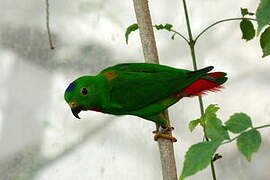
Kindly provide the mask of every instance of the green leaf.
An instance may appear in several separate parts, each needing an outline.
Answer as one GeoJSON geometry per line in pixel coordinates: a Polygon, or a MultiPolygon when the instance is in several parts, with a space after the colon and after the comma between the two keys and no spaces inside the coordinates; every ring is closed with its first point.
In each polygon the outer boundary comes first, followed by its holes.
{"type": "Polygon", "coordinates": [[[254,13],[249,12],[247,8],[241,8],[241,13],[243,17],[246,15],[254,15],[254,13]]]}
{"type": "Polygon", "coordinates": [[[191,132],[195,129],[200,122],[200,119],[195,119],[197,120],[193,120],[189,122],[189,128],[191,132]]]}
{"type": "Polygon", "coordinates": [[[206,120],[205,129],[206,137],[207,137],[213,141],[222,141],[226,139],[230,139],[229,136],[229,135],[226,129],[222,124],[222,121],[215,116],[217,115],[210,115],[212,116],[208,116],[206,120]]]}
{"type": "Polygon", "coordinates": [[[222,121],[221,120],[217,118],[216,114],[219,109],[219,107],[215,104],[211,104],[206,108],[205,113],[201,118],[201,123],[202,125],[205,129],[206,137],[207,137],[213,141],[222,141],[226,139],[229,139],[229,135],[225,127],[222,125],[222,121]]]}
{"type": "Polygon", "coordinates": [[[251,129],[253,130],[250,130],[241,134],[237,139],[237,146],[239,150],[246,158],[249,162],[251,159],[251,157],[253,153],[257,152],[261,144],[261,137],[260,132],[255,129],[251,129]]]}
{"type": "Polygon", "coordinates": [[[254,38],[255,34],[255,30],[253,25],[251,21],[247,19],[243,19],[240,24],[240,28],[242,33],[242,39],[246,39],[244,40],[248,41],[254,38]]]}
{"type": "Polygon", "coordinates": [[[230,132],[235,133],[240,133],[250,127],[252,127],[252,124],[251,119],[247,114],[243,113],[236,113],[231,116],[230,116],[229,120],[225,122],[226,127],[230,132]]]}
{"type": "Polygon", "coordinates": [[[211,104],[206,108],[205,113],[205,114],[216,113],[220,108],[215,104],[211,104]]]}
{"type": "Polygon", "coordinates": [[[164,24],[166,25],[159,24],[161,25],[155,25],[154,27],[158,30],[164,30],[164,29],[168,31],[171,31],[171,28],[174,27],[170,24],[164,24]]]}
{"type": "Polygon", "coordinates": [[[261,57],[265,57],[269,55],[270,55],[270,27],[268,27],[261,35],[260,40],[260,44],[263,52],[263,56],[261,57]]]}
{"type": "Polygon", "coordinates": [[[174,27],[170,24],[166,24],[164,27],[166,30],[171,31],[171,28],[174,27]]]}
{"type": "Polygon", "coordinates": [[[210,104],[206,109],[204,115],[198,119],[190,121],[189,126],[189,128],[191,132],[196,128],[199,123],[204,127],[205,127],[206,120],[212,116],[216,117],[216,113],[219,109],[219,107],[215,104],[210,104]]]}
{"type": "Polygon", "coordinates": [[[259,5],[256,11],[256,18],[258,23],[258,27],[257,30],[258,34],[259,34],[263,27],[267,25],[270,21],[270,1],[268,0],[261,0],[259,5]]]}
{"type": "Polygon", "coordinates": [[[205,122],[208,116],[216,116],[216,112],[220,109],[219,108],[216,104],[210,104],[206,109],[204,115],[200,118],[201,120],[201,124],[204,128],[205,126],[205,122]]]}
{"type": "Polygon", "coordinates": [[[126,42],[127,45],[128,43],[128,38],[129,34],[133,31],[136,31],[138,28],[138,24],[133,24],[129,26],[126,30],[125,36],[126,42]]]}
{"type": "Polygon", "coordinates": [[[213,141],[211,142],[202,142],[191,146],[186,153],[185,157],[184,164],[180,178],[180,180],[183,180],[185,177],[190,176],[196,173],[201,170],[205,169],[209,164],[212,159],[213,156],[217,149],[220,145],[222,143],[213,141]]]}

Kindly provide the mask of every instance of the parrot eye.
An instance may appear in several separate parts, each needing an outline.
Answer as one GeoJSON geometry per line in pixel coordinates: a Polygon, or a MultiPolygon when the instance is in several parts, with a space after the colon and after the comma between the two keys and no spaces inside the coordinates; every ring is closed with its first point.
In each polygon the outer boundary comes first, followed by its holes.
{"type": "Polygon", "coordinates": [[[83,96],[85,96],[89,93],[88,92],[87,88],[84,87],[83,89],[82,87],[80,91],[83,96]]]}

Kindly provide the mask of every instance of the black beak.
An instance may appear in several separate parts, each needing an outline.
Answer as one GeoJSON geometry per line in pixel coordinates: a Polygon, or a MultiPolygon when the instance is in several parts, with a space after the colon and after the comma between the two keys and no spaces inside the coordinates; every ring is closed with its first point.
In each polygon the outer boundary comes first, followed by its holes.
{"type": "Polygon", "coordinates": [[[80,106],[76,106],[78,107],[72,107],[71,110],[73,114],[76,118],[80,119],[81,118],[77,115],[82,111],[82,107],[80,106]]]}

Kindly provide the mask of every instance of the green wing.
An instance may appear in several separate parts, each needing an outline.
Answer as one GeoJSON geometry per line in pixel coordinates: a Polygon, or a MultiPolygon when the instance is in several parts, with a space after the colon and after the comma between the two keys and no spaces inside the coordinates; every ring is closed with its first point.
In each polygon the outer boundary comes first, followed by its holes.
{"type": "Polygon", "coordinates": [[[203,71],[198,72],[198,73],[183,69],[178,69],[166,66],[156,64],[142,63],[125,63],[110,67],[102,71],[101,73],[108,72],[113,72],[117,75],[109,81],[109,107],[116,110],[117,109],[123,113],[133,111],[144,107],[166,98],[187,86],[201,77],[207,72],[212,69],[203,71]]]}

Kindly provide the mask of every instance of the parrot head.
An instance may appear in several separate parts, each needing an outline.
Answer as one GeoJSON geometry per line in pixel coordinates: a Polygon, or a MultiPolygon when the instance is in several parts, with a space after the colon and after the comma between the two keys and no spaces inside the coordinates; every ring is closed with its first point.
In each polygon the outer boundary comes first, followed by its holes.
{"type": "Polygon", "coordinates": [[[83,76],[70,83],[65,92],[64,96],[65,100],[69,105],[73,114],[76,118],[80,119],[79,115],[78,115],[81,111],[85,111],[90,109],[94,103],[95,99],[95,95],[93,85],[95,81],[93,76],[83,76]]]}

